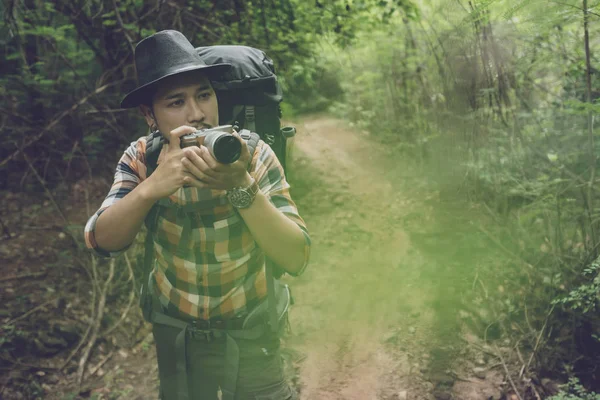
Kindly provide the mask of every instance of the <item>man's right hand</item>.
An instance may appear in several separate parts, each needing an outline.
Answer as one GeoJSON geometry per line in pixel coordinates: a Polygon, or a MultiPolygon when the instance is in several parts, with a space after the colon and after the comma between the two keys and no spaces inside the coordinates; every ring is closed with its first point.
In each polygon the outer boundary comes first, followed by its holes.
{"type": "Polygon", "coordinates": [[[180,140],[181,136],[192,133],[197,130],[193,127],[184,125],[177,128],[170,132],[167,136],[169,144],[168,150],[164,158],[147,180],[148,189],[147,192],[149,197],[154,200],[158,200],[169,196],[185,185],[200,187],[204,185],[186,169],[182,162],[186,157],[180,145],[180,140]]]}

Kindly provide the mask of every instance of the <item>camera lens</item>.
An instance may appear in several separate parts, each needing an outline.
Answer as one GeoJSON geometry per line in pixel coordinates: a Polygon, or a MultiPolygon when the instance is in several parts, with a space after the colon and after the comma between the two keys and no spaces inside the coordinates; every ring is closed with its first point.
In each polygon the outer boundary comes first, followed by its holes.
{"type": "Polygon", "coordinates": [[[239,159],[241,152],[241,143],[235,136],[228,134],[223,134],[216,138],[212,145],[213,149],[212,149],[215,159],[220,162],[226,164],[232,163],[239,159]]]}

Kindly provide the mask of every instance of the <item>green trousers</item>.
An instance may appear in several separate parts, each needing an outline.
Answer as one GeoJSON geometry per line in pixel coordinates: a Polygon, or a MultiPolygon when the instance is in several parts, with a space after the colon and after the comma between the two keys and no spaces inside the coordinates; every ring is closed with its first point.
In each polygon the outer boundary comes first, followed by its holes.
{"type": "MultiPolygon", "coordinates": [[[[259,338],[254,340],[236,339],[239,349],[239,362],[235,400],[296,400],[297,396],[287,383],[283,373],[283,366],[280,350],[280,341],[279,336],[269,331],[259,338]]],[[[225,349],[226,341],[224,337],[215,337],[209,338],[202,336],[188,339],[186,351],[187,355],[188,382],[190,399],[197,400],[216,400],[220,384],[228,372],[226,367],[225,356],[225,349]]],[[[159,371],[161,400],[177,400],[178,388],[175,342],[177,336],[182,330],[165,325],[153,324],[153,330],[157,353],[159,371]]]]}

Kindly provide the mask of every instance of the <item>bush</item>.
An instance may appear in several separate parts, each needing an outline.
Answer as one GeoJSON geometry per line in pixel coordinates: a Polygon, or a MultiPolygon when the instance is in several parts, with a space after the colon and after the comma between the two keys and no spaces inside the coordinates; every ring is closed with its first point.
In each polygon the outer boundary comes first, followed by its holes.
{"type": "Polygon", "coordinates": [[[571,378],[567,384],[563,387],[560,393],[556,395],[549,398],[548,400],[600,400],[600,394],[589,392],[582,386],[577,378],[571,378]]]}

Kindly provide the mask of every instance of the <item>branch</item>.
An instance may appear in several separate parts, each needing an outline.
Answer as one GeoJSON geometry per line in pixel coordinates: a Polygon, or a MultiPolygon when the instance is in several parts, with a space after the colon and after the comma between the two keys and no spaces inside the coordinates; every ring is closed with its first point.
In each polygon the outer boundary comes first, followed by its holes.
{"type": "MultiPolygon", "coordinates": [[[[94,53],[97,59],[103,65],[107,65],[107,61],[105,57],[105,54],[109,56],[111,55],[100,50],[86,31],[91,31],[91,35],[93,36],[97,33],[94,30],[93,21],[85,20],[85,13],[83,18],[78,18],[79,13],[72,7],[67,6],[64,2],[57,0],[52,0],[56,7],[56,10],[61,12],[64,15],[69,18],[75,27],[78,34],[94,53]]],[[[113,62],[111,58],[110,62],[113,62]]],[[[81,12],[82,8],[79,9],[81,12]]]]}
{"type": "Polygon", "coordinates": [[[503,367],[506,373],[506,375],[516,395],[519,400],[523,400],[516,387],[514,382],[511,377],[505,362],[497,346],[494,346],[497,357],[499,357],[501,361],[503,367]]]}
{"type": "Polygon", "coordinates": [[[23,319],[48,305],[55,301],[54,299],[47,301],[35,307],[22,315],[11,320],[5,323],[2,327],[4,327],[12,324],[18,321],[23,319]]]}
{"type": "MultiPolygon", "coordinates": [[[[89,276],[92,287],[91,312],[90,322],[84,334],[81,338],[78,344],[59,368],[60,371],[63,371],[64,369],[78,352],[85,342],[88,336],[91,331],[94,324],[94,320],[93,316],[95,312],[95,306],[97,291],[97,287],[96,282],[90,271],[86,268],[84,263],[78,260],[82,266],[84,270],[89,276]]],[[[96,263],[96,258],[92,255],[91,256],[92,265],[96,263]]],[[[86,195],[86,204],[89,210],[89,201],[86,195]]]]}
{"type": "Polygon", "coordinates": [[[96,366],[92,368],[89,374],[91,376],[95,375],[102,366],[111,358],[114,353],[112,350],[111,352],[102,359],[96,366]]]}
{"type": "Polygon", "coordinates": [[[46,275],[45,271],[42,272],[31,273],[27,273],[18,275],[10,275],[0,278],[0,282],[5,282],[11,280],[15,280],[27,278],[33,277],[31,278],[38,278],[46,275]]]}
{"type": "Polygon", "coordinates": [[[160,9],[165,2],[165,0],[157,0],[156,5],[138,18],[138,23],[142,22],[145,19],[152,15],[156,15],[159,13],[160,9]]]}
{"type": "Polygon", "coordinates": [[[134,46],[132,40],[124,26],[122,19],[120,15],[116,1],[117,0],[112,1],[115,12],[116,19],[126,38],[133,57],[135,55],[134,46]]]}
{"type": "Polygon", "coordinates": [[[98,332],[102,321],[106,299],[107,292],[114,275],[116,260],[112,258],[110,265],[109,274],[102,289],[101,295],[98,303],[98,307],[95,319],[92,328],[92,335],[84,350],[84,352],[79,362],[77,377],[77,383],[78,387],[81,387],[85,370],[85,368],[91,352],[96,342],[98,336],[98,332]]]}
{"type": "Polygon", "coordinates": [[[55,371],[59,370],[55,367],[36,365],[29,364],[23,363],[19,361],[10,359],[5,357],[4,355],[0,354],[0,359],[1,359],[17,366],[21,367],[30,368],[38,370],[55,371]]]}
{"type": "Polygon", "coordinates": [[[108,88],[116,85],[121,83],[121,81],[117,81],[103,86],[95,90],[80,100],[71,107],[61,113],[57,116],[37,135],[33,138],[26,142],[20,149],[16,151],[6,158],[0,163],[1,168],[14,158],[29,146],[38,141],[49,131],[53,129],[59,122],[67,116],[71,114],[75,111],[82,105],[86,103],[90,98],[102,92],[108,88]]]}
{"type": "MultiPolygon", "coordinates": [[[[594,118],[592,110],[589,110],[587,117],[588,139],[590,155],[590,167],[591,171],[587,191],[587,201],[590,212],[593,212],[594,208],[594,194],[593,190],[597,163],[593,127],[594,118]]],[[[587,0],[583,0],[584,30],[585,61],[586,63],[586,102],[591,105],[592,104],[591,81],[591,69],[589,37],[589,12],[587,6],[587,0]]],[[[590,221],[590,231],[593,243],[596,243],[596,224],[592,221],[590,221]]],[[[596,257],[595,252],[592,256],[596,257]]]]}
{"type": "Polygon", "coordinates": [[[10,239],[11,237],[11,236],[10,232],[8,228],[5,224],[2,218],[0,218],[0,226],[1,226],[6,239],[10,239]]]}
{"type": "Polygon", "coordinates": [[[496,238],[481,226],[477,226],[473,225],[489,239],[500,249],[510,256],[514,259],[519,261],[523,263],[523,264],[531,269],[534,269],[534,266],[521,257],[514,253],[508,249],[496,238]]]}
{"type": "Polygon", "coordinates": [[[587,5],[584,5],[584,8],[581,8],[574,5],[557,1],[550,1],[550,3],[553,3],[559,5],[567,6],[584,12],[595,16],[600,17],[600,14],[595,13],[588,10],[587,9],[587,5]]]}
{"type": "Polygon", "coordinates": [[[23,151],[23,156],[29,167],[43,187],[49,199],[55,207],[58,213],[62,218],[66,225],[70,225],[69,220],[62,211],[60,207],[55,200],[54,197],[46,185],[44,180],[39,174],[29,159],[29,158],[23,151]]]}
{"type": "Polygon", "coordinates": [[[94,323],[90,323],[86,331],[80,340],[80,341],[76,347],[70,354],[60,367],[58,368],[61,372],[67,366],[72,359],[77,353],[81,347],[83,345],[89,334],[94,323]]]}
{"type": "Polygon", "coordinates": [[[128,303],[126,307],[118,321],[110,328],[105,331],[101,336],[105,336],[109,334],[117,328],[124,320],[129,312],[135,297],[135,278],[133,270],[132,265],[126,253],[125,252],[124,257],[128,268],[129,274],[129,279],[132,283],[132,288],[130,292],[128,303]]]}
{"type": "Polygon", "coordinates": [[[35,125],[35,122],[25,116],[22,115],[0,107],[0,113],[2,113],[8,116],[11,116],[16,118],[29,125],[35,125]]]}
{"type": "Polygon", "coordinates": [[[529,370],[529,368],[534,357],[540,344],[541,338],[546,328],[549,318],[553,311],[555,307],[555,305],[554,304],[546,316],[544,323],[540,332],[538,336],[537,337],[535,345],[527,364],[525,368],[525,371],[529,370]]]}
{"type": "Polygon", "coordinates": [[[100,110],[97,109],[95,110],[86,111],[85,114],[87,115],[94,114],[111,113],[128,112],[131,110],[127,109],[104,109],[100,110]]]}
{"type": "Polygon", "coordinates": [[[76,78],[77,78],[82,86],[88,91],[91,89],[87,86],[87,82],[83,79],[82,79],[77,70],[66,56],[60,51],[58,49],[54,40],[46,39],[46,41],[52,48],[55,53],[59,55],[59,56],[71,70],[76,78]]]}

